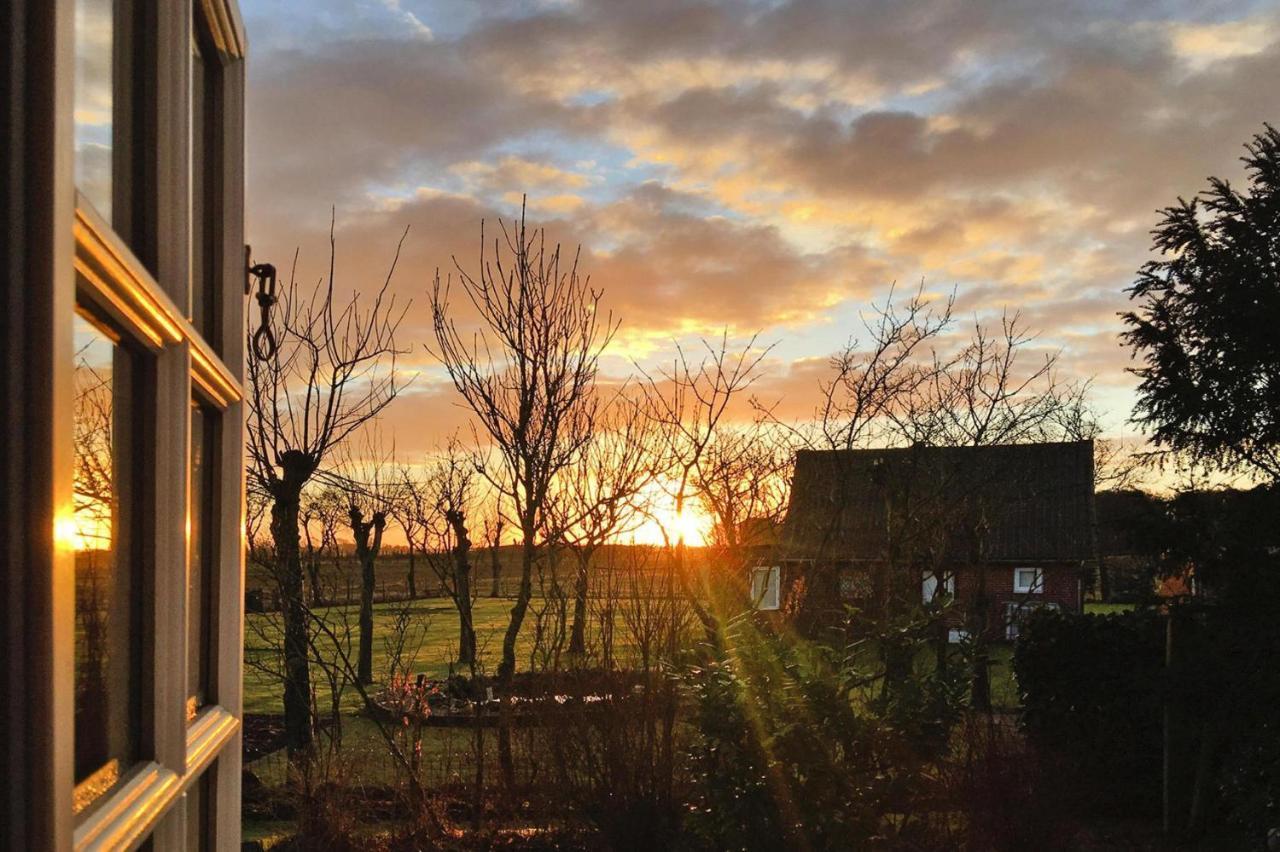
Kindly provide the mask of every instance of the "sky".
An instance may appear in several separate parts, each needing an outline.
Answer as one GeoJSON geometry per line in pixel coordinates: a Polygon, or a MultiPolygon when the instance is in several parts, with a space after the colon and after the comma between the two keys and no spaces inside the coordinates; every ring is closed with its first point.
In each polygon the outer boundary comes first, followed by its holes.
{"type": "Polygon", "coordinates": [[[582,245],[582,265],[624,325],[603,367],[612,378],[671,357],[674,342],[720,335],[775,344],[756,395],[797,417],[810,410],[827,356],[861,331],[860,316],[891,292],[955,293],[957,317],[970,324],[1017,310],[1071,376],[1091,378],[1108,434],[1132,436],[1133,381],[1118,337],[1126,287],[1148,254],[1157,209],[1200,191],[1210,174],[1240,180],[1242,144],[1280,113],[1280,11],[1276,4],[1209,2],[740,2],[540,0],[241,0],[249,40],[247,225],[255,257],[288,269],[297,249],[299,279],[311,282],[327,267],[330,210],[335,217],[340,286],[363,290],[381,283],[403,230],[409,231],[392,290],[412,304],[401,331],[405,368],[422,374],[386,416],[400,452],[430,451],[467,419],[422,345],[430,335],[428,293],[436,269],[476,268],[480,219],[515,216],[527,192],[529,218],[566,246],[582,245]]]}

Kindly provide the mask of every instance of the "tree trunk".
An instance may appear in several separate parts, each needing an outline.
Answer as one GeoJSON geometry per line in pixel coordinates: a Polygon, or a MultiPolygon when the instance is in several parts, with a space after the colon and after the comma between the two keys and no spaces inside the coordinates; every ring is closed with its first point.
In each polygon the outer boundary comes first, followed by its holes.
{"type": "Polygon", "coordinates": [[[459,614],[459,651],[458,662],[462,665],[471,665],[475,660],[476,642],[472,609],[471,570],[469,556],[471,545],[463,513],[456,510],[447,510],[445,516],[453,531],[454,537],[454,582],[455,604],[459,614]]]}
{"type": "Polygon", "coordinates": [[[571,656],[582,656],[585,652],[585,625],[587,614],[587,600],[589,584],[588,568],[591,558],[591,548],[585,548],[578,555],[578,567],[575,585],[574,606],[570,638],[568,651],[571,656]]]}
{"type": "Polygon", "coordinates": [[[375,581],[374,561],[366,555],[362,555],[360,559],[362,574],[361,599],[360,604],[359,621],[358,678],[361,684],[371,684],[373,680],[372,673],[373,615],[373,597],[375,581]]]}
{"type": "Polygon", "coordinates": [[[411,600],[416,600],[417,596],[416,579],[416,555],[412,543],[408,547],[408,568],[407,579],[408,595],[411,600]]]}
{"type": "Polygon", "coordinates": [[[310,590],[310,599],[313,606],[318,606],[322,605],[322,594],[320,574],[320,561],[316,554],[309,552],[308,555],[306,565],[310,590]]]}
{"type": "Polygon", "coordinates": [[[504,782],[509,792],[515,788],[515,775],[511,739],[512,708],[510,690],[516,668],[516,643],[532,594],[532,570],[536,552],[534,527],[531,520],[524,523],[521,557],[521,578],[516,601],[510,612],[510,620],[503,639],[502,657],[497,674],[504,693],[500,708],[498,748],[499,760],[504,782]]]}
{"type": "Polygon", "coordinates": [[[274,491],[271,512],[271,530],[275,546],[277,579],[280,590],[284,629],[283,637],[285,670],[284,703],[287,750],[292,758],[304,753],[312,744],[311,691],[309,671],[307,608],[304,595],[298,524],[301,488],[286,465],[286,477],[274,491]]]}
{"type": "Polygon", "coordinates": [[[375,572],[375,561],[379,551],[385,522],[385,513],[375,511],[370,521],[366,522],[360,509],[352,506],[349,513],[357,555],[362,570],[359,621],[359,638],[357,677],[361,685],[373,683],[372,664],[373,632],[373,602],[376,579],[375,572]]]}
{"type": "Polygon", "coordinates": [[[495,541],[491,547],[490,553],[491,565],[490,563],[491,577],[491,582],[490,597],[497,598],[501,596],[501,567],[499,555],[499,543],[495,541]]]}

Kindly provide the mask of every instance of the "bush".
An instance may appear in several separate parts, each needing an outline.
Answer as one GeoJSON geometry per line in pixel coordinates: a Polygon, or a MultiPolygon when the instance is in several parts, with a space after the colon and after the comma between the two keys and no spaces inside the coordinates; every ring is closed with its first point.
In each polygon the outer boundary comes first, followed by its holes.
{"type": "Polygon", "coordinates": [[[1160,815],[1161,804],[1162,742],[1162,697],[1164,693],[1164,620],[1150,609],[1107,615],[1068,614],[1045,609],[1032,614],[1021,632],[1012,658],[1022,701],[1022,720],[1029,737],[1045,759],[1061,771],[1061,793],[1067,802],[1093,813],[1160,815]]]}
{"type": "Polygon", "coordinates": [[[776,633],[763,621],[746,617],[735,620],[726,632],[726,652],[688,670],[685,681],[695,707],[695,741],[689,754],[693,792],[687,803],[687,834],[700,849],[792,849],[938,848],[925,840],[938,805],[935,766],[946,756],[964,692],[963,672],[910,671],[906,683],[887,689],[863,642],[844,648],[808,642],[788,632],[776,633]]]}

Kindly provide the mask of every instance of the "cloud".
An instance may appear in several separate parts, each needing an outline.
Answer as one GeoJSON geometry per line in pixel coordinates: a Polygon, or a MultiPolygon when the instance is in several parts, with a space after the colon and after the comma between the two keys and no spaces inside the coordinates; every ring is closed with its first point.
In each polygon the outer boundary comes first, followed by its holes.
{"type": "Polygon", "coordinates": [[[427,331],[423,296],[436,269],[476,262],[479,220],[514,215],[527,192],[530,215],[568,246],[583,244],[582,262],[625,323],[614,367],[669,351],[671,341],[727,329],[742,339],[759,328],[780,342],[779,375],[807,375],[853,328],[858,309],[896,280],[955,292],[965,316],[1019,309],[1062,353],[1064,367],[1125,388],[1124,352],[1114,344],[1125,287],[1147,254],[1157,208],[1200,189],[1209,173],[1239,179],[1241,144],[1267,120],[1280,120],[1280,88],[1258,82],[1280,78],[1280,19],[1274,9],[1243,2],[1040,3],[844,0],[655,0],[646,3],[505,1],[481,6],[387,0],[378,4],[293,8],[288,21],[263,2],[245,2],[255,46],[249,94],[249,232],[257,249],[281,256],[299,244],[312,275],[323,258],[330,205],[339,208],[339,266],[353,285],[381,274],[400,230],[411,226],[398,282],[418,299],[408,321],[419,338],[427,331]]]}

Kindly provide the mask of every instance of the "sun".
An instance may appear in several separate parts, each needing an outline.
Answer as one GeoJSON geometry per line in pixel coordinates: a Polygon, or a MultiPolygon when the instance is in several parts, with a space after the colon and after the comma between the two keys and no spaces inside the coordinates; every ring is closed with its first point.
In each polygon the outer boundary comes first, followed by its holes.
{"type": "Polygon", "coordinates": [[[653,545],[675,544],[682,539],[686,545],[698,547],[706,545],[713,521],[695,498],[686,498],[684,512],[677,512],[671,495],[659,486],[650,486],[643,495],[648,505],[641,521],[623,537],[628,542],[653,545]]]}

